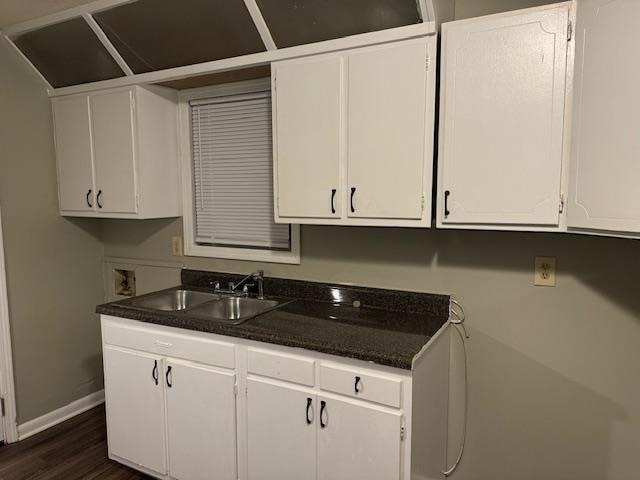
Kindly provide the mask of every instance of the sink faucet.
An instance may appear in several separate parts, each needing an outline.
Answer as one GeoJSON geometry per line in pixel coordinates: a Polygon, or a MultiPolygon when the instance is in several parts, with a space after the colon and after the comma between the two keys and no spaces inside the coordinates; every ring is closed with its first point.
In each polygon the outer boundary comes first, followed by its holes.
{"type": "Polygon", "coordinates": [[[259,270],[254,272],[253,272],[242,279],[237,283],[229,282],[229,290],[232,292],[236,290],[241,286],[244,285],[243,293],[248,293],[248,287],[253,286],[257,284],[258,290],[258,299],[264,299],[264,270],[259,270]],[[249,279],[253,279],[255,283],[248,284],[246,283],[249,279]]]}

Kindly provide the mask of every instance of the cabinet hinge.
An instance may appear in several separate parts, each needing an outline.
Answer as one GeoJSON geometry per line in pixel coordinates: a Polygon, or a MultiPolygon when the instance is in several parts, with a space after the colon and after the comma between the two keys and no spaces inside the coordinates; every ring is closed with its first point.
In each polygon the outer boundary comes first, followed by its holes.
{"type": "Polygon", "coordinates": [[[421,198],[421,209],[424,213],[425,207],[425,195],[422,195],[421,198]]]}
{"type": "Polygon", "coordinates": [[[400,429],[400,440],[403,441],[405,440],[405,427],[403,424],[400,429]]]}
{"type": "Polygon", "coordinates": [[[245,390],[245,398],[248,398],[248,387],[245,387],[244,392],[245,390]]]}
{"type": "Polygon", "coordinates": [[[0,398],[0,412],[2,417],[6,416],[5,415],[5,400],[4,398],[0,398]]]}
{"type": "Polygon", "coordinates": [[[573,25],[572,21],[569,21],[567,29],[567,40],[570,41],[572,40],[573,34],[573,25]]]}
{"type": "Polygon", "coordinates": [[[561,193],[560,196],[559,213],[563,213],[565,205],[564,194],[561,193]]]}
{"type": "Polygon", "coordinates": [[[238,392],[238,385],[236,382],[234,385],[234,390],[233,388],[234,394],[234,396],[237,396],[238,392]]]}
{"type": "Polygon", "coordinates": [[[426,59],[426,70],[428,71],[430,69],[430,65],[431,61],[430,60],[430,56],[427,56],[426,59]]]}
{"type": "Polygon", "coordinates": [[[139,194],[136,194],[136,208],[139,208],[140,202],[140,198],[139,194]]]}

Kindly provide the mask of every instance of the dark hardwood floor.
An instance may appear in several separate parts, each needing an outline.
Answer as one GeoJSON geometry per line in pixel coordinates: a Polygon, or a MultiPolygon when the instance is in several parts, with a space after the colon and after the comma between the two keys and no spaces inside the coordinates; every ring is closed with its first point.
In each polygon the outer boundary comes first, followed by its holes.
{"type": "Polygon", "coordinates": [[[107,459],[105,412],[102,405],[52,428],[20,442],[0,447],[0,480],[25,480],[29,479],[56,480],[73,480],[80,479],[103,480],[135,480],[152,478],[107,459]]]}

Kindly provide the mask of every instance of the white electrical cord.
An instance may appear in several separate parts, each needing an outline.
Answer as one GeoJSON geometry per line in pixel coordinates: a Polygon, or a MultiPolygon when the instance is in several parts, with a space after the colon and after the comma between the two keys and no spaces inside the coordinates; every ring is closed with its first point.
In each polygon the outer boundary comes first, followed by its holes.
{"type": "Polygon", "coordinates": [[[459,465],[461,461],[465,447],[467,432],[468,408],[468,370],[466,346],[465,339],[470,338],[464,325],[466,318],[464,310],[458,301],[451,299],[450,312],[450,322],[454,325],[455,329],[459,336],[462,343],[464,366],[464,385],[465,389],[464,400],[464,419],[461,446],[457,457],[453,465],[449,468],[442,472],[447,477],[453,474],[459,465]]]}

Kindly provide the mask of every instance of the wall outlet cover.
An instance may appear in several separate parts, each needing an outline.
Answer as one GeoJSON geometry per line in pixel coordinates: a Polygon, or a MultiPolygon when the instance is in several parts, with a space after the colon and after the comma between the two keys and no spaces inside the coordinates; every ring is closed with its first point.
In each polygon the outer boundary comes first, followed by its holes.
{"type": "Polygon", "coordinates": [[[183,252],[182,237],[178,236],[174,236],[173,238],[172,236],[172,255],[177,256],[182,256],[183,252]]]}
{"type": "Polygon", "coordinates": [[[552,287],[556,286],[556,257],[535,257],[534,280],[534,286],[548,286],[552,287]]]}

